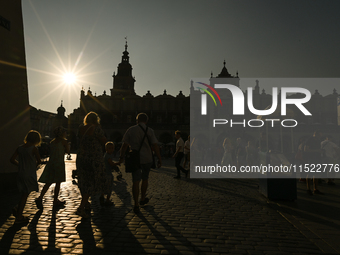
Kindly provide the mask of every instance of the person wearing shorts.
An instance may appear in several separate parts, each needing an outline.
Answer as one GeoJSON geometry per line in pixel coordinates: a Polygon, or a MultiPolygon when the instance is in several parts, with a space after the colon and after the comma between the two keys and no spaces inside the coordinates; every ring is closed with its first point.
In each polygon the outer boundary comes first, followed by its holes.
{"type": "Polygon", "coordinates": [[[146,193],[148,186],[149,173],[153,161],[152,147],[158,159],[157,168],[161,167],[161,158],[158,145],[158,142],[155,136],[153,129],[146,126],[148,120],[148,116],[144,113],[139,113],[136,118],[137,125],[135,125],[129,128],[124,135],[122,140],[123,144],[120,153],[120,158],[119,163],[122,163],[124,161],[125,153],[129,146],[132,150],[140,150],[140,168],[133,172],[132,173],[132,177],[133,183],[132,190],[134,202],[134,213],[140,213],[139,205],[143,205],[147,204],[150,200],[146,197],[146,193]],[[139,203],[139,197],[140,183],[142,180],[141,189],[141,199],[139,203]],[[143,139],[146,131],[146,136],[144,140],[143,139]],[[142,141],[144,143],[141,145],[142,141]]]}

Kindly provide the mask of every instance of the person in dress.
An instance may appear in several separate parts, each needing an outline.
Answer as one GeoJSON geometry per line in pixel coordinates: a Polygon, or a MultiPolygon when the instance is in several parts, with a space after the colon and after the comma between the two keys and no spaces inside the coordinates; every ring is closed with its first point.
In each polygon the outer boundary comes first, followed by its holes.
{"type": "Polygon", "coordinates": [[[258,166],[260,161],[259,160],[259,155],[258,150],[255,146],[254,142],[250,140],[249,142],[248,140],[248,145],[246,147],[246,161],[248,166],[258,166]]]}
{"type": "Polygon", "coordinates": [[[58,198],[61,182],[66,182],[65,173],[65,164],[64,159],[65,153],[68,154],[70,153],[70,149],[68,143],[66,139],[66,131],[62,126],[55,128],[54,133],[55,139],[52,140],[50,144],[50,155],[49,160],[43,172],[38,181],[38,182],[45,183],[44,187],[41,191],[40,195],[35,201],[38,209],[42,209],[43,205],[42,201],[45,194],[51,185],[55,183],[54,195],[54,199],[53,203],[54,207],[61,207],[65,205],[65,201],[60,201],[58,198]]]}
{"type": "Polygon", "coordinates": [[[232,165],[232,151],[233,147],[230,139],[228,137],[226,138],[225,138],[223,143],[224,153],[221,163],[222,166],[225,166],[232,165]]]}
{"type": "Polygon", "coordinates": [[[240,169],[240,167],[246,165],[246,152],[245,147],[246,147],[242,139],[241,138],[237,138],[236,155],[237,165],[237,169],[240,169]]]}
{"type": "Polygon", "coordinates": [[[15,223],[27,223],[29,220],[29,218],[22,215],[27,199],[28,195],[33,191],[39,191],[38,186],[36,170],[38,165],[41,164],[41,159],[37,147],[41,142],[41,137],[39,132],[33,130],[29,131],[24,140],[24,144],[19,146],[15,151],[10,160],[10,162],[18,167],[18,171],[17,182],[18,188],[21,193],[20,201],[19,202],[18,207],[13,210],[14,215],[16,218],[15,223]]]}
{"type": "Polygon", "coordinates": [[[90,196],[103,194],[105,187],[105,170],[103,154],[103,149],[106,142],[106,139],[104,135],[104,131],[101,129],[99,116],[94,112],[89,112],[85,117],[83,122],[84,125],[80,127],[78,132],[79,140],[79,145],[76,162],[78,181],[78,186],[82,195],[81,203],[76,212],[79,215],[85,218],[87,218],[91,216],[86,212],[85,207],[89,208],[89,204],[88,200],[90,196]]]}

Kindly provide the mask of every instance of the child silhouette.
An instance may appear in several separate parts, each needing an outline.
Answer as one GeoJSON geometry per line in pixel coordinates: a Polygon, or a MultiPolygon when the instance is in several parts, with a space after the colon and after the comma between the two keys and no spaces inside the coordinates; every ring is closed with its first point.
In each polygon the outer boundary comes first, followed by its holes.
{"type": "Polygon", "coordinates": [[[101,205],[111,206],[113,203],[110,199],[112,191],[113,179],[112,171],[120,172],[118,166],[116,166],[120,164],[114,162],[113,163],[115,146],[113,142],[110,141],[105,144],[105,148],[106,152],[104,156],[105,168],[105,181],[104,185],[106,188],[105,187],[105,191],[100,197],[100,201],[101,205]],[[106,201],[104,201],[104,195],[106,195],[106,201]]]}
{"type": "Polygon", "coordinates": [[[20,201],[17,208],[13,209],[13,213],[16,218],[15,223],[28,223],[29,218],[22,215],[27,199],[27,198],[31,191],[39,191],[36,172],[37,168],[37,165],[41,164],[41,159],[37,147],[41,142],[41,137],[39,132],[33,130],[29,131],[24,140],[24,144],[19,146],[11,157],[10,162],[18,166],[18,173],[17,182],[18,188],[21,193],[20,201]],[[16,159],[18,156],[18,160],[16,159]]]}
{"type": "Polygon", "coordinates": [[[65,201],[59,201],[58,197],[60,189],[60,184],[65,181],[65,166],[64,157],[65,153],[70,154],[68,143],[66,139],[66,130],[62,127],[57,127],[54,131],[55,139],[52,140],[50,144],[51,151],[49,160],[43,172],[38,181],[46,184],[41,191],[40,196],[36,200],[36,204],[38,209],[42,209],[43,207],[42,201],[43,197],[53,182],[55,184],[54,197],[53,207],[61,207],[65,205],[65,201]]]}

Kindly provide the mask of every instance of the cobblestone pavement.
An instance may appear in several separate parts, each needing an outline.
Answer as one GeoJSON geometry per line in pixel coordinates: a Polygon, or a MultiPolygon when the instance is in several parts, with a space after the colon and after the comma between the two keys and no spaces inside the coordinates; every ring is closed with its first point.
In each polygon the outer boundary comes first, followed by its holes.
{"type": "Polygon", "coordinates": [[[268,202],[257,190],[257,180],[225,179],[173,179],[175,172],[172,160],[165,160],[163,168],[150,172],[150,185],[148,191],[149,203],[141,209],[141,214],[137,215],[132,211],[131,177],[123,172],[124,181],[114,181],[114,192],[111,198],[115,205],[111,207],[101,207],[97,198],[93,198],[91,205],[91,218],[83,220],[74,213],[80,202],[80,196],[77,186],[72,184],[71,171],[75,169],[74,154],[72,161],[66,161],[67,169],[67,181],[61,185],[61,199],[66,201],[66,207],[57,211],[52,211],[52,186],[45,196],[44,209],[39,211],[33,202],[37,195],[34,191],[29,197],[23,214],[30,217],[30,222],[26,225],[13,224],[15,219],[11,214],[11,208],[18,202],[18,194],[12,193],[0,195],[1,208],[0,215],[0,254],[136,254],[326,254],[340,254],[340,249],[338,245],[339,235],[339,185],[332,187],[323,187],[327,195],[307,197],[303,184],[298,184],[298,200],[294,202],[268,202]]]}

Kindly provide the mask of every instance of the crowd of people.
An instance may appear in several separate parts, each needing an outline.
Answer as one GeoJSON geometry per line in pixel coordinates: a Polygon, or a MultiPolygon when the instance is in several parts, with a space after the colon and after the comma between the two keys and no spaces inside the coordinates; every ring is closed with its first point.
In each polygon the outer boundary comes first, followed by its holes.
{"type": "MultiPolygon", "coordinates": [[[[330,168],[340,163],[340,149],[331,135],[323,136],[320,131],[315,131],[312,136],[303,137],[299,141],[297,151],[293,163],[298,166],[306,164],[311,164],[318,165],[322,164],[327,165],[327,175],[326,183],[329,185],[335,185],[334,180],[335,171],[330,171],[330,168]]],[[[223,144],[224,152],[221,163],[222,166],[234,165],[238,167],[246,165],[251,166],[260,164],[260,160],[259,151],[265,151],[261,149],[261,143],[256,143],[250,139],[246,145],[241,138],[236,138],[237,145],[233,146],[230,138],[225,138],[223,144]]],[[[301,175],[300,182],[305,182],[306,186],[307,194],[311,195],[316,194],[325,194],[318,189],[318,184],[325,180],[316,178],[316,176],[302,170],[301,175]]],[[[267,142],[262,142],[263,146],[267,142]]],[[[267,149],[268,152],[268,145],[266,145],[267,149]]]]}
{"type": "MultiPolygon", "coordinates": [[[[148,203],[150,198],[146,197],[150,168],[161,167],[162,160],[157,140],[153,129],[147,126],[148,116],[144,113],[139,113],[136,118],[137,124],[127,129],[122,140],[122,145],[119,151],[119,160],[115,162],[115,145],[112,141],[108,141],[100,125],[100,119],[97,113],[89,112],[85,117],[78,131],[78,148],[76,162],[76,170],[72,172],[72,177],[77,177],[77,183],[81,196],[81,202],[75,213],[84,218],[90,217],[90,197],[98,195],[100,204],[104,206],[114,205],[111,199],[113,183],[113,171],[118,172],[118,177],[123,178],[119,167],[123,163],[128,150],[139,150],[139,168],[132,172],[132,191],[134,202],[134,213],[140,213],[140,206],[148,203]],[[156,156],[158,164],[153,165],[156,156]]],[[[14,164],[19,167],[17,183],[21,196],[19,203],[13,210],[13,214],[16,218],[16,223],[25,223],[30,220],[22,215],[29,194],[33,191],[39,192],[38,182],[45,183],[39,195],[35,200],[37,208],[41,210],[44,206],[43,198],[51,185],[55,184],[54,192],[53,209],[63,208],[66,202],[58,199],[61,183],[66,181],[65,172],[65,154],[70,155],[70,143],[66,140],[67,131],[62,127],[57,127],[54,131],[55,138],[50,142],[50,157],[39,179],[36,172],[42,162],[37,148],[41,142],[41,137],[38,131],[30,130],[24,140],[24,144],[19,146],[15,151],[10,160],[14,164]]],[[[175,160],[177,171],[175,178],[180,178],[180,172],[188,176],[189,170],[185,168],[190,165],[190,144],[189,139],[184,143],[180,131],[176,131],[175,136],[177,140],[176,145],[176,150],[172,156],[175,160]],[[186,159],[182,166],[182,158],[186,159]]]]}
{"type": "MultiPolygon", "coordinates": [[[[327,164],[327,168],[333,166],[339,163],[340,157],[340,149],[338,145],[333,141],[333,137],[331,135],[327,135],[323,137],[321,131],[315,131],[312,137],[304,138],[300,139],[298,148],[297,152],[295,156],[295,163],[299,165],[310,164],[327,164]]],[[[307,174],[308,173],[303,173],[304,175],[300,178],[300,182],[306,182],[307,194],[311,195],[316,194],[323,194],[318,187],[320,180],[314,177],[307,174]],[[311,181],[313,181],[313,185],[311,185],[311,181]]],[[[334,172],[327,170],[328,176],[327,181],[326,181],[328,185],[335,185],[334,180],[334,172]]]]}
{"type": "Polygon", "coordinates": [[[249,165],[258,165],[260,161],[259,153],[259,149],[256,145],[254,141],[250,140],[246,143],[244,142],[242,138],[237,138],[236,141],[236,146],[233,146],[232,142],[231,141],[229,137],[225,138],[222,145],[224,150],[223,156],[221,162],[221,166],[235,165],[239,168],[240,166],[249,165]]]}
{"type": "MultiPolygon", "coordinates": [[[[137,114],[136,125],[130,127],[125,133],[122,140],[122,145],[119,151],[119,160],[115,162],[115,145],[112,141],[108,141],[100,125],[100,118],[95,112],[91,112],[86,115],[78,132],[79,144],[77,154],[76,165],[77,171],[71,175],[77,175],[79,189],[81,196],[81,202],[75,213],[84,218],[90,217],[89,211],[91,207],[89,199],[98,194],[100,203],[103,207],[112,205],[111,197],[113,184],[113,171],[118,172],[118,177],[122,177],[119,167],[124,161],[126,153],[132,150],[139,151],[139,168],[132,172],[132,193],[134,201],[134,213],[140,213],[140,206],[148,203],[147,191],[150,169],[162,166],[162,159],[156,136],[153,129],[147,126],[148,116],[144,113],[137,114]],[[158,160],[156,165],[155,156],[158,160]]],[[[70,155],[70,146],[66,139],[67,131],[62,127],[57,127],[54,131],[55,138],[50,142],[50,157],[39,179],[37,179],[36,167],[42,163],[37,146],[41,143],[41,137],[38,131],[30,130],[24,140],[24,144],[20,145],[13,154],[10,161],[18,167],[18,175],[17,184],[21,195],[19,203],[13,210],[17,223],[29,222],[28,218],[23,216],[23,211],[29,194],[33,191],[39,192],[38,182],[45,184],[35,202],[38,209],[43,209],[44,205],[43,200],[44,196],[52,184],[55,184],[54,193],[53,208],[60,208],[65,206],[65,201],[58,200],[61,183],[66,181],[65,172],[65,154],[70,155]]],[[[340,149],[332,140],[332,136],[326,136],[323,141],[321,132],[317,131],[312,137],[300,140],[297,152],[295,156],[295,164],[313,163],[318,164],[323,163],[334,164],[340,160],[340,149]]],[[[246,143],[240,138],[236,138],[236,146],[228,137],[223,140],[223,156],[221,162],[222,166],[234,165],[238,167],[245,165],[259,165],[260,161],[261,141],[257,144],[251,140],[246,143]]],[[[173,156],[177,172],[175,179],[181,179],[181,172],[188,178],[190,164],[194,163],[190,157],[190,150],[199,152],[198,140],[194,138],[190,141],[190,135],[185,143],[181,137],[181,133],[178,129],[175,133],[176,142],[173,156]]],[[[318,179],[306,174],[299,181],[306,182],[308,195],[323,194],[318,188],[318,179]],[[312,178],[313,186],[309,183],[312,178]]],[[[328,185],[335,185],[331,174],[327,180],[328,185]]],[[[268,148],[268,143],[263,142],[268,148]]]]}

